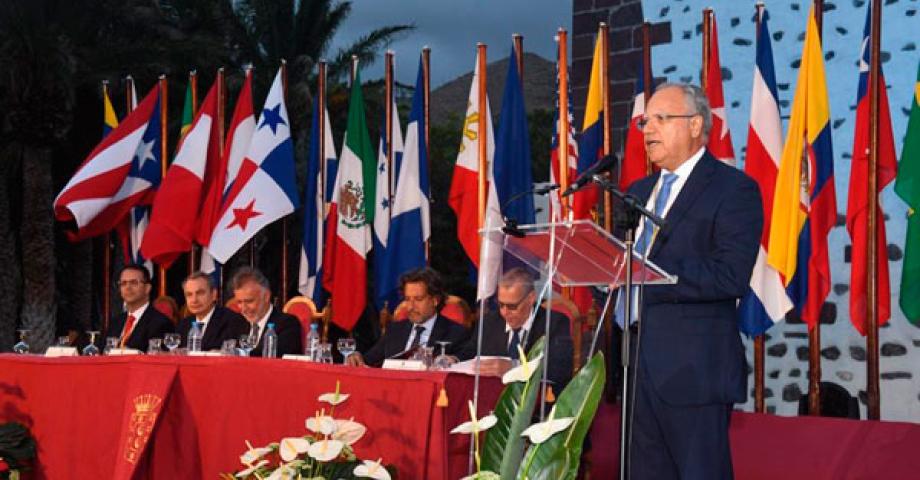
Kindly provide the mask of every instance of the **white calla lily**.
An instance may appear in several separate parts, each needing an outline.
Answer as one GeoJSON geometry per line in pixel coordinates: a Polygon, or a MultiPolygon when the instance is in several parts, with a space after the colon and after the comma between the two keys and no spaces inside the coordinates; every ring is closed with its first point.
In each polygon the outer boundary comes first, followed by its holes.
{"type": "Polygon", "coordinates": [[[322,402],[328,403],[334,406],[342,403],[348,399],[349,394],[344,394],[340,392],[340,383],[341,382],[337,381],[335,391],[330,393],[325,393],[319,396],[318,400],[322,402]]]}
{"type": "Polygon", "coordinates": [[[283,439],[279,443],[279,454],[282,460],[286,462],[290,462],[296,458],[299,454],[306,453],[309,447],[310,443],[307,439],[300,437],[288,437],[283,439]]]}
{"type": "Polygon", "coordinates": [[[316,416],[307,418],[305,424],[306,424],[306,428],[313,432],[322,434],[323,435],[330,435],[335,431],[336,423],[334,419],[330,416],[325,415],[321,412],[316,415],[316,416]]]}
{"type": "Polygon", "coordinates": [[[521,355],[521,364],[518,366],[506,372],[502,377],[503,384],[508,384],[514,382],[527,382],[534,373],[539,365],[539,363],[542,359],[543,355],[541,354],[529,361],[525,356],[521,355]]]}
{"type": "Polygon", "coordinates": [[[363,464],[356,466],[352,473],[356,476],[375,479],[376,480],[391,480],[391,477],[388,471],[382,466],[381,459],[375,460],[377,461],[364,460],[363,464]]]}
{"type": "Polygon", "coordinates": [[[345,420],[337,419],[335,422],[335,431],[331,437],[335,440],[339,440],[348,445],[352,445],[362,438],[367,431],[367,427],[359,423],[352,420],[345,420]]]}
{"type": "Polygon", "coordinates": [[[344,442],[337,440],[322,440],[311,444],[307,452],[310,457],[321,462],[327,462],[337,457],[341,452],[345,445],[344,442]]]}
{"type": "Polygon", "coordinates": [[[468,404],[471,421],[465,422],[452,429],[450,433],[453,434],[472,434],[487,430],[497,423],[497,416],[490,414],[478,420],[475,413],[475,408],[472,401],[469,401],[468,404]]]}
{"type": "Polygon", "coordinates": [[[269,464],[268,460],[261,460],[256,463],[248,466],[248,468],[236,473],[235,476],[239,478],[245,478],[251,475],[258,469],[263,466],[269,464]]]}
{"type": "Polygon", "coordinates": [[[527,437],[532,444],[538,444],[542,443],[555,434],[566,429],[574,422],[575,418],[573,417],[554,419],[552,413],[546,421],[532,425],[523,431],[521,435],[527,437]]]}
{"type": "Polygon", "coordinates": [[[265,447],[253,448],[249,442],[246,442],[248,449],[242,456],[241,454],[240,460],[244,465],[251,466],[253,462],[261,458],[268,453],[272,451],[272,448],[265,447]]]}
{"type": "Polygon", "coordinates": [[[460,480],[500,480],[500,475],[490,471],[485,470],[462,478],[460,480]]]}

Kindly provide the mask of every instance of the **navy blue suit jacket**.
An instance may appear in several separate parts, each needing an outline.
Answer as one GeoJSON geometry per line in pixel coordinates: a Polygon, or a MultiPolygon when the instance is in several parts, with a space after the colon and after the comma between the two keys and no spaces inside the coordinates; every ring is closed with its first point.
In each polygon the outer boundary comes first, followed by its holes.
{"type": "MultiPolygon", "coordinates": [[[[151,302],[136,323],[124,346],[143,352],[147,351],[149,340],[153,338],[163,339],[166,333],[171,333],[175,330],[172,322],[164,315],[157,310],[151,302]]],[[[112,318],[110,325],[104,336],[96,341],[102,345],[105,345],[105,336],[121,337],[127,318],[127,312],[122,312],[112,318]]]]}
{"type": "MultiPolygon", "coordinates": [[[[250,326],[243,316],[222,306],[215,306],[202,340],[202,351],[219,350],[225,340],[232,339],[238,340],[241,335],[249,332],[250,326]]],[[[176,331],[181,334],[181,346],[186,347],[192,320],[196,317],[192,315],[183,319],[178,323],[176,331]]]]}
{"type": "MultiPolygon", "coordinates": [[[[365,364],[373,366],[381,366],[386,359],[404,351],[409,338],[415,324],[408,320],[403,320],[389,324],[385,333],[367,352],[363,353],[365,364]]],[[[448,348],[448,353],[452,353],[468,337],[468,330],[463,326],[444,317],[439,314],[436,318],[425,346],[435,347],[434,355],[440,354],[437,341],[448,341],[452,343],[448,348]]]]}
{"type": "MultiPolygon", "coordinates": [[[[763,223],[760,194],[757,184],[742,171],[718,161],[707,151],[695,167],[666,215],[666,224],[659,232],[649,252],[649,259],[669,273],[679,277],[676,285],[646,286],[642,300],[640,362],[661,398],[672,405],[695,405],[744,402],[746,395],[746,376],[744,352],[737,325],[736,302],[747,290],[758,250],[763,223]]],[[[660,174],[655,174],[634,183],[628,190],[646,203],[660,174]]]]}

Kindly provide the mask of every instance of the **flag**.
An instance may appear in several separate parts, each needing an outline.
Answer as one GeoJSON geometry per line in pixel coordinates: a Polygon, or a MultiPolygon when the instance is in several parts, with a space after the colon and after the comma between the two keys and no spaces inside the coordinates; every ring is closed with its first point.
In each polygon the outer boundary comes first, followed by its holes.
{"type": "MultiPolygon", "coordinates": [[[[376,178],[376,197],[374,205],[373,231],[374,271],[374,300],[378,309],[382,309],[387,302],[393,311],[399,303],[399,293],[389,288],[393,280],[385,277],[393,273],[386,271],[384,265],[388,262],[387,257],[390,253],[387,248],[391,218],[391,203],[395,194],[395,187],[399,163],[403,154],[403,139],[395,99],[391,105],[393,137],[390,142],[390,147],[393,152],[393,166],[388,165],[388,160],[385,112],[381,128],[381,134],[377,157],[376,178]]],[[[400,244],[395,248],[403,248],[400,244]]]]}
{"type": "Polygon", "coordinates": [[[774,192],[778,167],[783,148],[782,130],[772,50],[766,11],[763,8],[757,34],[753,88],[745,163],[745,172],[756,181],[761,191],[764,225],[757,258],[751,278],[749,290],[739,303],[739,329],[750,337],[759,335],[781,320],[792,307],[792,303],[785,291],[782,279],[776,269],[767,264],[767,251],[773,207],[774,192]]]}
{"type": "MultiPolygon", "coordinates": [[[[603,79],[601,69],[604,53],[600,36],[599,35],[596,41],[584,113],[583,127],[578,142],[578,174],[586,170],[599,159],[603,156],[604,134],[604,123],[603,119],[604,107],[602,88],[603,79]]],[[[576,219],[590,218],[599,198],[599,189],[593,182],[576,193],[573,202],[573,214],[576,219]]]]}
{"type": "Polygon", "coordinates": [[[317,308],[323,308],[326,298],[322,285],[323,259],[325,234],[324,223],[326,221],[321,162],[325,162],[327,183],[335,183],[335,176],[329,176],[329,164],[335,161],[336,156],[328,111],[323,111],[324,128],[321,152],[318,101],[314,101],[313,115],[309,147],[304,202],[304,222],[298,288],[300,293],[312,299],[317,308]]]}
{"type": "Polygon", "coordinates": [[[223,155],[214,181],[206,185],[205,193],[196,241],[202,246],[200,264],[200,270],[219,277],[219,266],[209,252],[208,247],[216,224],[220,217],[223,200],[237,176],[249,147],[256,127],[251,90],[251,71],[247,71],[244,82],[239,94],[232,119],[224,143],[223,155]]]}
{"type": "Polygon", "coordinates": [[[132,207],[139,204],[150,204],[160,179],[160,161],[161,138],[159,89],[155,86],[137,108],[119,125],[96,146],[55,199],[54,210],[56,218],[61,221],[74,221],[78,230],[67,235],[73,242],[96,236],[110,231],[123,221],[132,207]]]}
{"type": "Polygon", "coordinates": [[[830,117],[821,46],[814,15],[810,13],[789,124],[776,182],[768,247],[768,263],[782,275],[784,284],[796,310],[811,329],[818,324],[822,306],[830,290],[831,282],[828,255],[827,237],[836,220],[830,117]]]}
{"type": "Polygon", "coordinates": [[[180,128],[180,131],[178,143],[181,144],[191,127],[195,117],[194,93],[193,82],[190,80],[187,86],[180,128]]]}
{"type": "Polygon", "coordinates": [[[726,163],[734,165],[735,161],[724,98],[719,54],[717,30],[715,16],[713,12],[711,30],[708,47],[709,55],[709,61],[707,67],[707,84],[703,87],[708,98],[712,114],[712,125],[707,149],[718,159],[726,163]]]}
{"type": "Polygon", "coordinates": [[[425,141],[424,94],[424,81],[422,65],[420,60],[414,95],[407,128],[405,149],[398,175],[392,207],[392,216],[388,233],[387,247],[380,278],[383,283],[378,286],[378,291],[391,297],[398,294],[399,286],[399,277],[406,272],[426,266],[425,243],[430,238],[429,186],[428,161],[425,141]]]}
{"type": "Polygon", "coordinates": [[[299,205],[294,165],[293,143],[290,134],[289,120],[284,101],[281,73],[280,68],[269,91],[246,155],[223,203],[221,212],[208,246],[211,257],[224,264],[247,241],[265,226],[295,210],[299,205]]]}
{"type": "Polygon", "coordinates": [[[103,106],[104,110],[103,115],[103,132],[102,137],[104,138],[113,130],[118,126],[118,120],[107,90],[103,90],[103,106]]]}
{"type": "MultiPolygon", "coordinates": [[[[870,35],[872,1],[867,6],[867,13],[859,63],[859,75],[855,129],[847,209],[847,230],[852,240],[850,296],[850,320],[863,337],[867,334],[868,323],[866,307],[868,284],[868,204],[870,195],[868,191],[870,134],[870,111],[869,72],[871,61],[870,35]]],[[[884,76],[879,62],[878,80],[877,153],[876,218],[877,286],[876,313],[879,327],[890,319],[890,288],[887,253],[887,244],[884,217],[879,196],[882,190],[895,179],[897,168],[897,162],[884,76]]]]}
{"type": "MultiPolygon", "coordinates": [[[[561,184],[559,159],[560,155],[560,139],[559,134],[561,127],[559,98],[560,98],[558,75],[560,67],[557,61],[556,70],[557,70],[556,85],[557,92],[556,99],[556,109],[554,116],[551,143],[549,180],[551,184],[561,184]]],[[[568,125],[567,136],[566,173],[567,185],[571,184],[577,178],[578,158],[578,146],[574,131],[574,117],[572,113],[571,94],[568,94],[568,125]]],[[[550,194],[551,220],[556,221],[562,220],[557,213],[561,213],[561,189],[550,194]]],[[[567,69],[567,65],[562,67],[567,69]]]]}
{"type": "Polygon", "coordinates": [[[900,161],[898,173],[894,189],[898,196],[906,202],[909,207],[901,283],[900,288],[900,306],[908,320],[917,325],[920,321],[920,250],[920,217],[916,213],[920,208],[920,65],[918,65],[917,79],[913,92],[912,105],[900,161]]]}
{"type": "Polygon", "coordinates": [[[633,108],[627,133],[625,146],[618,184],[620,189],[624,192],[635,181],[646,176],[648,171],[647,153],[645,147],[643,130],[638,126],[639,120],[644,116],[646,99],[645,97],[644,62],[640,60],[637,72],[637,77],[633,102],[633,108]]]}
{"type": "MultiPolygon", "coordinates": [[[[145,266],[148,271],[153,275],[153,263],[142,255],[140,248],[149,223],[151,207],[148,201],[137,205],[130,209],[124,220],[116,226],[116,231],[119,237],[126,263],[145,266]]],[[[131,111],[138,107],[137,94],[133,80],[130,83],[130,89],[128,93],[131,111]]],[[[159,163],[155,180],[157,186],[162,178],[162,168],[159,163]]],[[[161,161],[159,150],[156,157],[161,161]]],[[[151,179],[154,179],[151,168],[151,179]]]]}
{"type": "Polygon", "coordinates": [[[479,132],[479,98],[484,92],[479,92],[479,60],[477,55],[461,141],[451,182],[448,203],[457,216],[457,236],[467,256],[478,271],[477,300],[485,299],[493,294],[497,285],[502,239],[501,234],[492,234],[485,237],[481,247],[479,240],[479,210],[478,187],[479,165],[479,135],[486,135],[486,174],[487,186],[484,228],[498,228],[503,225],[497,197],[492,179],[492,160],[495,150],[495,146],[488,98],[485,98],[485,114],[486,132],[479,132]]]}
{"type": "Polygon", "coordinates": [[[220,169],[219,139],[221,126],[217,120],[219,77],[212,86],[190,127],[180,141],[174,161],[170,166],[154,201],[149,225],[141,246],[141,253],[147,258],[166,268],[180,255],[190,250],[198,230],[207,187],[216,182],[220,169]]]}
{"type": "Polygon", "coordinates": [[[533,224],[535,220],[533,195],[526,192],[533,189],[529,132],[523,90],[513,46],[508,61],[509,66],[503,95],[498,128],[495,137],[495,148],[493,168],[494,184],[502,215],[521,224],[533,224]]]}
{"type": "Polygon", "coordinates": [[[367,128],[363,96],[361,89],[360,74],[356,72],[350,95],[347,127],[338,168],[335,189],[327,218],[326,247],[323,263],[323,287],[332,294],[333,322],[343,329],[350,331],[358,321],[365,308],[367,300],[367,270],[366,259],[372,243],[370,228],[375,207],[368,199],[374,199],[375,170],[377,165],[367,128]]]}

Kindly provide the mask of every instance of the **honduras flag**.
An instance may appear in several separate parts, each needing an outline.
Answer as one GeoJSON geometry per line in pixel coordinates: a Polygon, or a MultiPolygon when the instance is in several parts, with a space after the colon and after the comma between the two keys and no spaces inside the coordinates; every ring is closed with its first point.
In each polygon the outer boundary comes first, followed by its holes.
{"type": "MultiPolygon", "coordinates": [[[[395,194],[395,185],[403,152],[403,139],[395,100],[391,106],[392,116],[392,138],[389,143],[392,151],[393,164],[389,165],[387,146],[385,113],[381,131],[380,143],[378,149],[376,179],[376,196],[373,222],[374,278],[375,291],[374,298],[376,306],[382,310],[385,302],[389,302],[390,309],[394,310],[400,300],[397,292],[389,290],[390,279],[384,277],[394,274],[385,270],[384,266],[388,252],[388,239],[391,220],[391,209],[395,194]]],[[[403,248],[399,245],[395,248],[403,248]]]]}
{"type": "Polygon", "coordinates": [[[430,237],[429,188],[428,162],[425,141],[424,104],[424,88],[422,66],[420,61],[412,107],[406,132],[405,149],[399,171],[392,207],[392,217],[390,222],[387,242],[388,248],[380,269],[378,291],[389,297],[398,294],[398,277],[405,272],[426,266],[425,243],[430,237]]]}

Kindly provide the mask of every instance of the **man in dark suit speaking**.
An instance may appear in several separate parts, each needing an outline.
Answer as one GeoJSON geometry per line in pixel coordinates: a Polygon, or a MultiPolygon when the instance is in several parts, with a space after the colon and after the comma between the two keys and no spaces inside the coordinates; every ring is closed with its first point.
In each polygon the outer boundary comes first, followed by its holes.
{"type": "Polygon", "coordinates": [[[379,366],[387,359],[406,350],[421,345],[437,348],[437,341],[445,341],[452,342],[448,352],[453,351],[468,335],[467,329],[461,325],[450,320],[439,313],[447,297],[443,282],[440,276],[435,270],[427,267],[404,274],[400,279],[401,287],[407,309],[408,319],[390,324],[382,337],[365,353],[356,352],[346,357],[346,363],[355,366],[364,365],[379,366]]]}
{"type": "Polygon", "coordinates": [[[182,286],[187,308],[190,315],[180,321],[177,327],[177,331],[181,336],[181,343],[183,347],[188,347],[188,335],[192,325],[192,321],[197,321],[203,332],[201,346],[201,351],[220,350],[224,341],[230,339],[237,340],[243,334],[249,332],[249,324],[241,315],[226,308],[217,305],[218,293],[213,277],[200,271],[191,274],[183,281],[182,286]]]}
{"type": "Polygon", "coordinates": [[[696,86],[665,83],[652,95],[640,124],[649,158],[661,171],[634,183],[628,190],[667,221],[660,230],[643,220],[637,233],[636,251],[679,279],[675,285],[645,286],[639,305],[638,324],[634,324],[635,383],[630,452],[630,479],[725,479],[733,476],[727,428],[732,404],[746,399],[746,378],[744,353],[736,322],[736,304],[748,286],[756,256],[763,223],[760,195],[756,183],[741,171],[717,160],[706,149],[712,117],[705,94],[696,86]]]}

